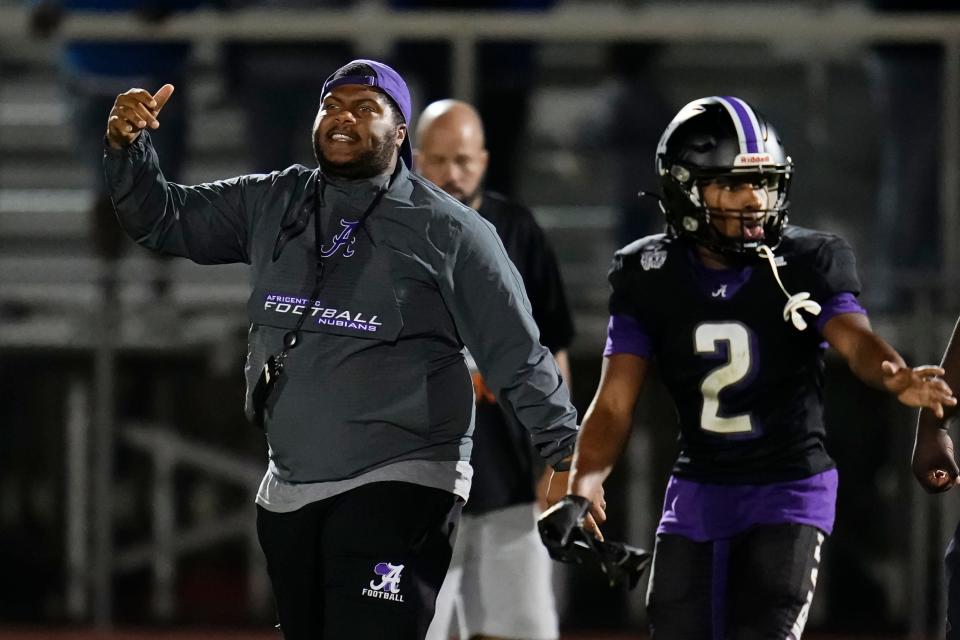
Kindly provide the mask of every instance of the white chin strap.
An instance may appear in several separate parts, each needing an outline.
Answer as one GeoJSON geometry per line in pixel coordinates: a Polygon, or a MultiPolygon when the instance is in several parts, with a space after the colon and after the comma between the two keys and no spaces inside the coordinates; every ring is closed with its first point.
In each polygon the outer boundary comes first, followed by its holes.
{"type": "Polygon", "coordinates": [[[780,278],[775,260],[774,252],[767,246],[762,244],[757,247],[757,251],[762,257],[767,259],[777,283],[787,298],[783,313],[784,321],[791,322],[797,330],[804,331],[807,327],[807,323],[800,313],[801,309],[814,316],[820,315],[821,305],[810,299],[810,293],[804,292],[792,295],[786,290],[780,278]]]}

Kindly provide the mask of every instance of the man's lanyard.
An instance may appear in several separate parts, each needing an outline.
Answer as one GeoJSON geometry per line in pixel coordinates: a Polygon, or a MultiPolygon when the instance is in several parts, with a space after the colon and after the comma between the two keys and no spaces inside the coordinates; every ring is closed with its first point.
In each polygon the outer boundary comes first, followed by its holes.
{"type": "MultiPolygon", "coordinates": [[[[316,302],[322,289],[325,272],[325,262],[322,249],[323,239],[321,215],[321,211],[325,203],[325,197],[326,179],[322,171],[318,171],[319,177],[314,183],[313,206],[314,220],[315,256],[316,260],[314,286],[309,299],[311,309],[316,302]]],[[[277,357],[282,362],[286,357],[289,351],[299,343],[300,332],[309,310],[305,308],[294,329],[284,335],[283,342],[284,346],[283,350],[277,357]]],[[[392,185],[398,171],[394,171],[387,183],[379,188],[373,199],[361,215],[356,226],[357,229],[363,228],[365,222],[379,204],[383,197],[392,185]]]]}

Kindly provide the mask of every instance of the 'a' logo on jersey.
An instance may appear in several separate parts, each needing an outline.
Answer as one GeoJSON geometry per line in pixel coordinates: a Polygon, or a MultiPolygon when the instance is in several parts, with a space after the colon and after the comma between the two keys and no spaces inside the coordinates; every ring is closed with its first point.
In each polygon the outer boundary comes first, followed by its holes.
{"type": "Polygon", "coordinates": [[[355,243],[356,237],[352,234],[360,221],[351,221],[341,218],[340,223],[342,230],[334,236],[329,247],[325,245],[321,245],[321,257],[328,258],[334,256],[343,248],[343,257],[350,257],[355,254],[351,246],[355,243]]]}
{"type": "Polygon", "coordinates": [[[383,563],[378,563],[374,568],[374,573],[381,578],[378,584],[376,579],[369,581],[369,588],[363,588],[361,595],[369,597],[399,602],[403,602],[403,596],[400,592],[400,587],[401,573],[405,565],[394,565],[388,562],[383,563]]]}
{"type": "Polygon", "coordinates": [[[723,284],[715,291],[711,293],[712,297],[717,298],[727,298],[727,284],[723,284]]]}

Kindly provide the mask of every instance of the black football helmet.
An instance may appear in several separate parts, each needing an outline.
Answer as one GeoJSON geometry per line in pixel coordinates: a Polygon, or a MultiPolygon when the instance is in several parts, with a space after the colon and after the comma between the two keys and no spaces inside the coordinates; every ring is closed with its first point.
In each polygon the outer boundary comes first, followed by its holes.
{"type": "Polygon", "coordinates": [[[774,248],[779,244],[787,219],[789,190],[793,171],[793,161],[786,154],[775,128],[746,101],[732,96],[714,96],[693,101],[682,108],[665,130],[659,142],[656,158],[656,169],[662,192],[661,206],[670,230],[676,235],[689,238],[713,251],[729,256],[754,255],[761,244],[774,248]],[[747,183],[763,187],[768,193],[768,208],[758,212],[710,211],[703,202],[702,186],[710,181],[725,184],[747,183]],[[740,216],[741,233],[739,238],[725,236],[711,222],[711,215],[740,216]],[[763,230],[763,238],[748,239],[742,230],[748,218],[755,227],[758,216],[763,230]]]}

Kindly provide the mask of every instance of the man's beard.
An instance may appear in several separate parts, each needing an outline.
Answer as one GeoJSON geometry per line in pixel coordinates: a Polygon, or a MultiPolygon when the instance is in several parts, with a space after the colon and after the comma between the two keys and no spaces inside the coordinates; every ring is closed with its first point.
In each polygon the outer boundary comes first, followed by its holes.
{"type": "Polygon", "coordinates": [[[319,131],[314,137],[313,143],[315,156],[322,170],[325,174],[348,179],[359,179],[372,177],[383,174],[389,169],[396,150],[396,131],[391,135],[385,136],[373,148],[363,152],[352,160],[345,162],[332,162],[324,155],[322,147],[319,141],[320,136],[319,131]]]}
{"type": "Polygon", "coordinates": [[[465,194],[461,192],[453,193],[445,186],[441,186],[441,189],[468,207],[474,207],[474,203],[476,203],[483,189],[483,180],[481,180],[472,192],[465,194]]]}

